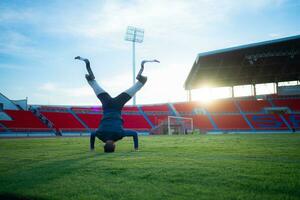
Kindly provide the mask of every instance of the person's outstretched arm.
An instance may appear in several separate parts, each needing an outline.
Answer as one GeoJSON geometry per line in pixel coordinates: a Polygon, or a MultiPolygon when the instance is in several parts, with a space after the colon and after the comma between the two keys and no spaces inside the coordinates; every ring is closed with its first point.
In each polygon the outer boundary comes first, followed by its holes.
{"type": "Polygon", "coordinates": [[[96,132],[92,132],[90,136],[90,150],[94,150],[94,146],[95,142],[96,132]]]}
{"type": "Polygon", "coordinates": [[[134,149],[137,150],[138,150],[139,146],[138,141],[138,135],[136,131],[130,130],[125,130],[124,132],[124,136],[129,137],[133,137],[134,145],[134,149]]]}

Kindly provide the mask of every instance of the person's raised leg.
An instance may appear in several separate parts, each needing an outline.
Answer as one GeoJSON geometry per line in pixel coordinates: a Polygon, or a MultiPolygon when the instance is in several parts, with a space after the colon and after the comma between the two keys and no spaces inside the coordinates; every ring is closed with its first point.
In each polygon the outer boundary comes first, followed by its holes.
{"type": "Polygon", "coordinates": [[[89,84],[92,88],[94,91],[94,92],[103,105],[107,103],[107,101],[111,99],[111,97],[104,89],[100,87],[96,80],[89,80],[86,75],[86,78],[89,84]]]}
{"type": "Polygon", "coordinates": [[[128,89],[121,93],[121,94],[114,98],[115,102],[120,106],[118,107],[122,108],[136,93],[143,87],[147,80],[147,77],[141,75],[137,77],[138,81],[132,86],[128,89]]]}
{"type": "Polygon", "coordinates": [[[103,105],[105,103],[112,98],[110,96],[103,88],[101,88],[95,79],[95,77],[90,66],[90,63],[88,59],[78,56],[74,58],[80,60],[81,60],[85,62],[87,71],[88,71],[88,74],[85,75],[86,78],[90,86],[91,86],[99,100],[100,100],[103,105]]]}

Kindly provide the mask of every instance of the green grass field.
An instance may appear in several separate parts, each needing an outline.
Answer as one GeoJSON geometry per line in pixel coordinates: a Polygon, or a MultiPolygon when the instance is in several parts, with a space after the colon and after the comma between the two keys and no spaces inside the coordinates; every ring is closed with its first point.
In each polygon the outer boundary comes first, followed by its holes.
{"type": "Polygon", "coordinates": [[[140,137],[140,152],[132,152],[133,146],[132,141],[128,139],[118,142],[116,153],[104,154],[99,140],[94,153],[89,151],[89,138],[55,138],[33,139],[0,139],[0,199],[45,199],[70,200],[129,199],[143,200],[148,199],[237,199],[300,199],[300,134],[294,134],[280,135],[276,134],[257,135],[208,135],[186,136],[148,136],[140,137]]]}

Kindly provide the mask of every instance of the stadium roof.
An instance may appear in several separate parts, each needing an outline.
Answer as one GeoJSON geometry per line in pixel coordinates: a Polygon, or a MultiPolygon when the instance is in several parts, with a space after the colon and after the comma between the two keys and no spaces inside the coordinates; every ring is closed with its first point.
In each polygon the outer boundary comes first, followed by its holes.
{"type": "Polygon", "coordinates": [[[265,83],[274,82],[291,81],[300,79],[300,35],[290,37],[267,41],[218,50],[198,54],[198,55],[186,80],[184,86],[186,90],[196,89],[202,86],[220,87],[240,85],[265,83]]]}

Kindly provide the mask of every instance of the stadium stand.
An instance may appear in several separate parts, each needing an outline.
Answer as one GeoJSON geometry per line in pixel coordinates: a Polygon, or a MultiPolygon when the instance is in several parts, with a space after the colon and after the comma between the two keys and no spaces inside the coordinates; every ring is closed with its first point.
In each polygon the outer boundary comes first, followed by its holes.
{"type": "Polygon", "coordinates": [[[98,128],[100,121],[102,117],[102,114],[87,114],[77,113],[77,115],[89,128],[94,129],[98,128]]]}
{"type": "Polygon", "coordinates": [[[282,107],[287,107],[291,109],[293,111],[300,111],[300,98],[295,98],[297,99],[275,99],[271,102],[273,102],[275,106],[282,107]]]}
{"type": "Polygon", "coordinates": [[[147,115],[149,119],[154,126],[156,126],[165,121],[166,119],[167,121],[168,115],[147,115]]]}
{"type": "Polygon", "coordinates": [[[138,107],[136,106],[127,106],[123,107],[122,113],[123,111],[123,113],[126,112],[124,113],[129,112],[139,112],[138,107]]]}
{"type": "Polygon", "coordinates": [[[300,130],[300,114],[284,114],[284,116],[283,114],[284,118],[288,123],[292,130],[292,131],[299,130],[300,130]]]}
{"type": "Polygon", "coordinates": [[[51,111],[49,112],[53,111],[58,112],[56,111],[61,112],[67,112],[68,110],[68,108],[63,106],[40,106],[39,109],[41,111],[46,111],[44,112],[51,111]]]}
{"type": "Polygon", "coordinates": [[[193,122],[194,128],[206,131],[213,130],[214,128],[212,124],[207,115],[192,115],[194,116],[186,115],[188,116],[184,116],[182,117],[192,118],[193,120],[193,122]]]}
{"type": "Polygon", "coordinates": [[[123,114],[122,117],[124,121],[124,128],[126,129],[143,130],[149,130],[151,127],[142,115],[129,115],[123,114]]]}
{"type": "Polygon", "coordinates": [[[237,102],[241,109],[241,111],[245,112],[254,113],[262,112],[264,108],[268,107],[272,107],[272,106],[269,101],[265,100],[247,99],[243,100],[238,100],[237,102]]]}
{"type": "Polygon", "coordinates": [[[77,113],[80,112],[84,113],[91,112],[102,112],[102,107],[96,106],[94,107],[74,107],[70,108],[75,112],[77,113]]]}
{"type": "Polygon", "coordinates": [[[233,101],[233,100],[229,99],[231,100],[222,100],[214,101],[210,103],[206,104],[202,104],[202,108],[203,106],[208,112],[213,113],[238,113],[239,111],[235,105],[233,101]]]}
{"type": "Polygon", "coordinates": [[[53,123],[56,130],[79,130],[83,131],[85,128],[71,113],[63,112],[46,112],[42,111],[41,113],[49,120],[53,123]]]}
{"type": "Polygon", "coordinates": [[[169,112],[169,109],[167,104],[161,104],[157,105],[145,105],[141,106],[141,107],[144,112],[169,112]]]}
{"type": "Polygon", "coordinates": [[[253,114],[249,115],[246,115],[249,120],[253,126],[256,130],[288,130],[288,128],[285,123],[280,117],[278,114],[253,114]]]}
{"type": "MultiPolygon", "coordinates": [[[[254,85],[262,83],[276,83],[277,94],[256,96],[256,90],[253,86],[253,96],[235,98],[233,92],[232,98],[213,101],[207,104],[194,101],[188,102],[167,103],[151,105],[125,106],[122,112],[124,121],[124,127],[141,131],[147,131],[158,130],[166,125],[166,120],[171,116],[192,118],[195,129],[211,131],[245,131],[249,132],[264,131],[272,131],[293,132],[300,129],[300,87],[299,83],[300,71],[300,35],[296,36],[251,44],[208,52],[198,54],[184,85],[185,89],[189,91],[207,83],[213,87],[232,87],[240,85],[254,85]],[[279,87],[278,82],[297,81],[298,85],[294,86],[279,87]],[[255,99],[262,97],[261,101],[255,99]]],[[[87,129],[97,129],[102,116],[102,107],[96,106],[55,106],[33,105],[31,111],[27,111],[27,100],[12,101],[0,93],[0,106],[8,116],[0,115],[0,132],[16,129],[29,129],[33,131],[39,129],[46,129],[51,131],[52,123],[56,130],[90,131],[87,129]],[[47,126],[47,120],[51,122],[50,130],[47,126]]]]}
{"type": "MultiPolygon", "coordinates": [[[[300,119],[300,115],[297,111],[297,101],[300,99],[293,99],[289,96],[284,98],[278,98],[266,100],[246,99],[228,99],[220,100],[207,106],[196,102],[189,102],[173,103],[174,108],[177,110],[181,117],[187,117],[193,119],[194,128],[206,131],[211,131],[215,130],[222,131],[245,131],[284,130],[286,131],[299,130],[300,119]],[[290,113],[274,114],[269,114],[264,112],[264,108],[272,107],[271,101],[276,106],[293,108],[290,113]],[[207,109],[206,113],[200,114],[194,111],[198,109],[207,109]],[[241,110],[238,110],[234,101],[236,101],[241,110]]],[[[71,131],[88,131],[88,128],[95,130],[99,125],[102,115],[98,106],[97,110],[93,108],[72,107],[72,111],[69,110],[70,107],[55,107],[41,106],[39,110],[43,110],[40,113],[51,122],[56,130],[71,131]]],[[[138,106],[125,106],[123,114],[124,124],[124,128],[130,129],[134,129],[138,131],[148,131],[166,122],[171,113],[167,104],[158,104],[156,105],[142,105],[141,108],[144,113],[139,112],[138,106]]],[[[0,123],[8,129],[15,131],[29,129],[32,131],[45,130],[51,131],[41,120],[30,111],[16,110],[4,110],[7,115],[13,120],[0,120],[0,123]]],[[[7,130],[0,126],[2,132],[7,130]]]]}
{"type": "Polygon", "coordinates": [[[200,106],[199,102],[182,102],[178,103],[173,103],[173,105],[177,112],[182,113],[188,113],[188,114],[193,112],[195,109],[200,108],[200,106]]]}
{"type": "Polygon", "coordinates": [[[244,119],[242,115],[212,115],[212,118],[216,124],[219,129],[224,130],[237,130],[235,131],[241,130],[243,131],[251,129],[247,123],[244,119]]]}
{"type": "Polygon", "coordinates": [[[45,125],[37,118],[33,115],[33,113],[29,111],[17,110],[4,110],[4,111],[7,115],[11,117],[12,120],[0,120],[0,123],[7,127],[9,129],[13,131],[33,131],[31,132],[38,131],[49,131],[50,129],[45,125]]]}

